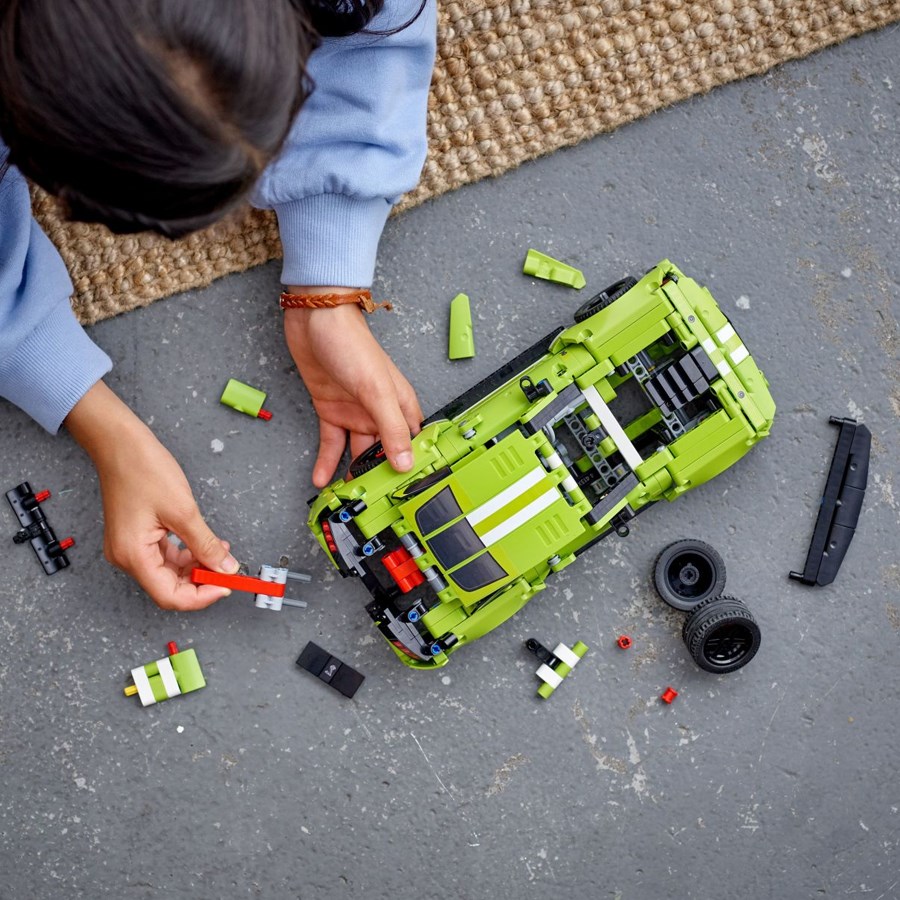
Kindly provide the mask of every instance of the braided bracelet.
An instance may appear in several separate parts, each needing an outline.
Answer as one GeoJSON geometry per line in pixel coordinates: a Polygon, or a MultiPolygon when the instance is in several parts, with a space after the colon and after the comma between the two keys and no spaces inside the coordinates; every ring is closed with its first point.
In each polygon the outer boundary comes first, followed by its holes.
{"type": "Polygon", "coordinates": [[[280,308],[285,309],[291,309],[304,308],[308,309],[327,308],[333,308],[340,305],[349,304],[359,305],[365,312],[371,313],[378,309],[392,310],[393,306],[387,301],[377,303],[373,302],[370,290],[360,290],[355,292],[345,293],[303,294],[295,294],[284,292],[280,294],[280,308]]]}

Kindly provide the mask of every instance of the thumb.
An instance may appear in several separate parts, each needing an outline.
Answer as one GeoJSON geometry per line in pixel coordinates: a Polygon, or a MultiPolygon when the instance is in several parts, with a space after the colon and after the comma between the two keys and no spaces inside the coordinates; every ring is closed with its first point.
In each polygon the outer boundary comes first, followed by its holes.
{"type": "Polygon", "coordinates": [[[230,553],[228,548],[214,533],[205,522],[198,508],[194,506],[193,510],[173,529],[198,562],[207,568],[225,574],[234,574],[239,568],[239,563],[230,553]]]}

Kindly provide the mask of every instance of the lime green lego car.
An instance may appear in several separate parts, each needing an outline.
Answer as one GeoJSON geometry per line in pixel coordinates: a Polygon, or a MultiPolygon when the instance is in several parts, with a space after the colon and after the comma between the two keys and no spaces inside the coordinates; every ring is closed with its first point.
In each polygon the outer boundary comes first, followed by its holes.
{"type": "Polygon", "coordinates": [[[575,325],[553,332],[427,420],[413,442],[415,465],[411,472],[395,473],[377,444],[351,463],[351,479],[336,481],[311,502],[309,526],[342,575],[360,577],[373,598],[366,608],[400,660],[415,668],[445,666],[450,654],[503,623],[587,548],[612,534],[627,535],[629,520],[657,500],[673,500],[728,468],[770,431],[775,409],[765,377],[710,293],[665,259],[639,280],[625,278],[586,302],[575,314],[575,325]]]}

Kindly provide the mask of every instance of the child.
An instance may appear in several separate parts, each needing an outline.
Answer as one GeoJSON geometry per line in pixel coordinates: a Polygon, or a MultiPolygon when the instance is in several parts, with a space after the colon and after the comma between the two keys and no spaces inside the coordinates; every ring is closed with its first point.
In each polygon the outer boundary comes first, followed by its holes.
{"type": "Polygon", "coordinates": [[[103,223],[118,233],[150,229],[175,237],[210,224],[245,200],[276,211],[283,245],[284,320],[286,341],[319,416],[321,440],[312,479],[319,488],[331,480],[347,442],[354,456],[380,436],[392,466],[403,472],[412,467],[410,437],[423,417],[413,389],[367,330],[360,293],[372,283],[378,240],[393,201],[415,184],[425,156],[425,110],[435,45],[435,0],[69,0],[21,0],[0,11],[0,184],[0,393],[54,434],[63,423],[97,467],[104,508],[106,557],[133,577],[164,608],[199,609],[228,594],[227,589],[192,585],[187,575],[196,563],[223,572],[236,572],[238,562],[203,520],[180,466],[146,426],[102,381],[112,363],[77,324],[68,301],[72,288],[59,255],[31,218],[25,175],[60,198],[72,218],[103,223]],[[167,538],[171,532],[185,544],[180,551],[167,538]],[[322,294],[333,295],[326,306],[316,305],[322,294]],[[331,341],[340,332],[340,351],[331,341]]]}

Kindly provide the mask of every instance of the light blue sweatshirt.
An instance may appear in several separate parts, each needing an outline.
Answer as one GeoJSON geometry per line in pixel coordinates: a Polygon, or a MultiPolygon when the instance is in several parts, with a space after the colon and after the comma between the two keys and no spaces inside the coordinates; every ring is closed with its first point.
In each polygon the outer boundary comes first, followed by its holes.
{"type": "MultiPolygon", "coordinates": [[[[316,88],[300,112],[281,156],[268,167],[253,194],[253,205],[276,210],[284,252],[283,284],[365,287],[371,285],[378,242],[391,206],[419,177],[426,153],[426,106],[435,49],[436,0],[428,0],[419,18],[394,35],[361,34],[325,40],[312,56],[309,68],[316,88]]],[[[27,186],[19,172],[11,166],[0,184],[0,395],[20,407],[46,429],[54,434],[74,405],[113,366],[108,356],[90,340],[75,318],[68,300],[73,287],[58,252],[32,219],[27,186]]],[[[401,25],[415,15],[420,0],[386,0],[385,8],[369,27],[384,30],[401,25]]]]}

